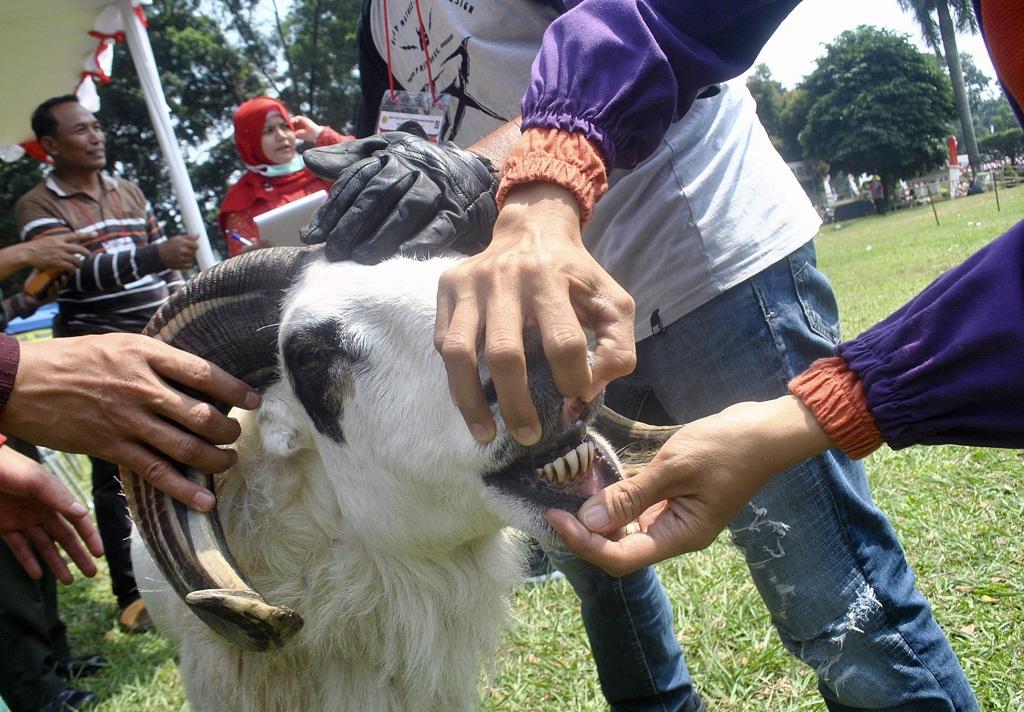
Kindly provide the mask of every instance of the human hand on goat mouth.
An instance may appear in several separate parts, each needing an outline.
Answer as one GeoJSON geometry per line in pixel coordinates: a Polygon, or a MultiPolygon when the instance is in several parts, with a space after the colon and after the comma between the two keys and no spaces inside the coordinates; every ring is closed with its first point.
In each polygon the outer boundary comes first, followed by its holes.
{"type": "Polygon", "coordinates": [[[665,443],[646,467],[590,497],[575,514],[555,509],[547,511],[546,520],[559,533],[569,550],[618,577],[674,556],[706,548],[772,476],[834,446],[827,435],[803,403],[791,395],[768,401],[735,404],[716,414],[685,424],[665,443]]]}
{"type": "Polygon", "coordinates": [[[475,439],[485,443],[495,438],[495,424],[478,378],[477,347],[482,341],[484,357],[491,373],[501,414],[511,436],[523,445],[532,445],[541,437],[540,422],[529,391],[523,340],[523,328],[537,326],[559,392],[566,397],[593,400],[612,379],[632,372],[636,361],[633,327],[634,301],[587,252],[580,236],[579,211],[571,192],[550,184],[530,184],[513,188],[496,222],[491,243],[482,253],[472,256],[446,272],[440,279],[434,341],[445,362],[451,394],[475,439]],[[597,344],[591,361],[585,328],[593,332],[597,344]]]}

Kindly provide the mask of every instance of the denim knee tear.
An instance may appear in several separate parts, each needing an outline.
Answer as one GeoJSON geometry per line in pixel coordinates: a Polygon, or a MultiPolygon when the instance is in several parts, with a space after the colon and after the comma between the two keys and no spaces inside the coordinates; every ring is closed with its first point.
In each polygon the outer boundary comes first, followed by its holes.
{"type": "Polygon", "coordinates": [[[868,583],[862,582],[859,586],[844,618],[839,620],[832,628],[816,638],[801,643],[799,657],[814,666],[819,679],[837,692],[848,677],[855,673],[856,667],[851,665],[842,670],[835,669],[844,656],[843,648],[850,633],[863,634],[867,623],[881,612],[882,606],[873,589],[868,583]]]}
{"type": "Polygon", "coordinates": [[[748,565],[752,569],[762,568],[771,561],[786,556],[782,541],[788,534],[790,527],[787,523],[767,518],[767,508],[757,506],[752,502],[746,506],[752,515],[751,521],[743,526],[738,525],[731,528],[732,542],[744,552],[748,565]]]}

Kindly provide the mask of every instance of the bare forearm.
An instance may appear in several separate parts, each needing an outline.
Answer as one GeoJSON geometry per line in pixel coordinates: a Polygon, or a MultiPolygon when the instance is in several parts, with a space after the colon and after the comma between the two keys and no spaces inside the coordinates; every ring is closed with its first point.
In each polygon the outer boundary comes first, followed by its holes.
{"type": "Polygon", "coordinates": [[[491,133],[483,137],[465,149],[470,153],[487,159],[498,173],[498,177],[501,178],[501,170],[506,158],[521,135],[519,123],[519,116],[491,133]]]}
{"type": "MultiPolygon", "coordinates": [[[[758,457],[762,459],[763,467],[758,473],[761,477],[757,489],[773,476],[807,459],[830,449],[834,444],[810,411],[801,400],[790,394],[767,402],[750,404],[751,429],[754,435],[753,442],[757,444],[758,457]]],[[[742,404],[738,407],[746,408],[749,404],[742,404]]],[[[731,409],[727,409],[722,415],[728,414],[731,409]]]]}
{"type": "Polygon", "coordinates": [[[23,243],[19,243],[0,250],[0,280],[6,279],[21,269],[27,266],[26,253],[26,245],[23,243]]]}

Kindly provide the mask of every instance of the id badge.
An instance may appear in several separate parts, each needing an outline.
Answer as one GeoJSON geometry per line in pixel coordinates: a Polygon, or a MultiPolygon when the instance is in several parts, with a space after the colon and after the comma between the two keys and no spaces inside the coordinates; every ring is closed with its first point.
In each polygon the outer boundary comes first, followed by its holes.
{"type": "Polygon", "coordinates": [[[447,126],[446,117],[450,96],[444,93],[438,94],[436,103],[429,92],[414,92],[385,90],[381,105],[377,128],[378,133],[398,130],[401,125],[409,121],[413,121],[422,127],[429,140],[436,143],[447,126]]]}

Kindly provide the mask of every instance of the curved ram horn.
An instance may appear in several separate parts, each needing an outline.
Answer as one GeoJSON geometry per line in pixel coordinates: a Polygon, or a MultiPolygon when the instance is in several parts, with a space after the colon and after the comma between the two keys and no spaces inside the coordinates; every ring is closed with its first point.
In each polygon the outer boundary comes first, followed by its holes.
{"type": "MultiPolygon", "coordinates": [[[[209,360],[256,389],[276,380],[278,323],[284,294],[307,264],[322,252],[322,248],[296,248],[280,247],[254,251],[219,264],[186,283],[156,313],[143,333],[209,360]]],[[[266,603],[239,573],[228,548],[216,509],[206,514],[191,509],[151,486],[147,481],[122,468],[124,487],[130,510],[151,555],[172,587],[198,617],[224,638],[245,649],[263,651],[280,648],[304,623],[295,611],[266,603]]],[[[187,477],[215,492],[214,477],[188,468],[187,477]]],[[[186,387],[177,387],[206,402],[209,398],[186,387]]],[[[223,413],[229,409],[223,403],[214,403],[223,413]]]]}
{"type": "Polygon", "coordinates": [[[668,439],[680,429],[680,425],[666,426],[655,426],[632,420],[602,405],[599,410],[592,428],[598,432],[612,445],[623,464],[627,466],[643,466],[649,463],[653,456],[668,439]]]}

